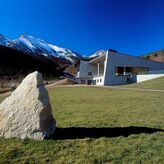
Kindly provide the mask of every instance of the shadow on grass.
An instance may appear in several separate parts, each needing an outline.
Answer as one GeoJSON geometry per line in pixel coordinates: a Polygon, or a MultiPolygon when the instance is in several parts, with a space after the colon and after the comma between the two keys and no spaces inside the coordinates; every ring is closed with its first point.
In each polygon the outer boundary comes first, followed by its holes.
{"type": "Polygon", "coordinates": [[[76,127],[71,127],[69,128],[57,128],[55,132],[50,138],[51,139],[57,140],[74,139],[92,138],[109,137],[117,137],[122,136],[127,137],[132,134],[136,134],[145,133],[149,134],[157,132],[164,132],[164,130],[160,129],[151,128],[143,127],[116,127],[110,128],[106,127],[98,128],[76,127]]]}

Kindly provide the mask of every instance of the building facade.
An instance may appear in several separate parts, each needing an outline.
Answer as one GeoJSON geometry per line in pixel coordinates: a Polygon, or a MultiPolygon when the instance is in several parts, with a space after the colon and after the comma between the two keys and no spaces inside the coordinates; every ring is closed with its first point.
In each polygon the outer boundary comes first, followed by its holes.
{"type": "Polygon", "coordinates": [[[116,51],[112,51],[108,50],[97,57],[88,61],[81,60],[80,64],[80,68],[76,78],[80,84],[95,85],[121,85],[139,82],[159,77],[164,76],[164,63],[162,63],[145,59],[128,55],[120,53],[116,51]]]}

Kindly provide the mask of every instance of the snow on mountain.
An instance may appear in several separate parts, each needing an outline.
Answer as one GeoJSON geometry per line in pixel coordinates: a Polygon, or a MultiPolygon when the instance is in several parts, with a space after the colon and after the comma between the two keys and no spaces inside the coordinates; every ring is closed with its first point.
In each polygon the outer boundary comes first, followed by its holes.
{"type": "Polygon", "coordinates": [[[98,51],[93,54],[89,56],[89,58],[93,58],[99,56],[100,56],[106,53],[106,51],[104,50],[100,50],[98,51]]]}
{"type": "Polygon", "coordinates": [[[10,42],[10,45],[9,43],[7,47],[9,47],[23,52],[28,53],[33,53],[33,50],[32,49],[27,46],[29,45],[26,45],[23,41],[19,40],[12,40],[14,41],[10,42]]]}
{"type": "Polygon", "coordinates": [[[19,37],[19,40],[23,42],[25,44],[31,49],[35,49],[35,45],[34,47],[33,45],[27,38],[26,39],[23,35],[19,37]]]}
{"type": "Polygon", "coordinates": [[[43,40],[42,39],[27,35],[21,35],[18,39],[12,40],[10,40],[4,36],[0,34],[0,44],[5,46],[13,48],[19,50],[23,52],[29,53],[35,55],[40,54],[38,55],[43,55],[47,57],[52,57],[52,56],[64,59],[72,63],[76,62],[74,61],[76,60],[81,58],[81,57],[78,53],[74,52],[71,50],[64,48],[59,47],[55,45],[49,44],[47,43],[43,40]]]}
{"type": "Polygon", "coordinates": [[[78,59],[82,58],[81,57],[78,53],[76,53],[71,50],[64,48],[59,47],[54,45],[48,44],[55,52],[56,50],[56,54],[57,53],[59,57],[64,58],[67,60],[71,60],[69,61],[73,62],[75,58],[78,59]]]}
{"type": "Polygon", "coordinates": [[[0,34],[0,45],[7,46],[9,43],[10,45],[11,40],[4,36],[5,35],[0,34]]]}
{"type": "Polygon", "coordinates": [[[51,44],[48,44],[50,47],[56,51],[62,52],[66,50],[65,49],[51,44]]]}
{"type": "Polygon", "coordinates": [[[21,35],[18,40],[22,41],[25,44],[36,54],[41,54],[45,56],[53,55],[52,56],[55,54],[45,41],[39,38],[36,38],[32,36],[25,35],[21,35]]]}
{"type": "Polygon", "coordinates": [[[71,62],[72,64],[74,61],[73,57],[78,58],[79,58],[79,55],[68,49],[59,47],[51,44],[46,43],[45,41],[39,38],[34,38],[36,37],[23,35],[18,39],[25,41],[24,42],[30,46],[34,53],[38,53],[48,57],[48,56],[52,56],[62,58],[71,62]]]}

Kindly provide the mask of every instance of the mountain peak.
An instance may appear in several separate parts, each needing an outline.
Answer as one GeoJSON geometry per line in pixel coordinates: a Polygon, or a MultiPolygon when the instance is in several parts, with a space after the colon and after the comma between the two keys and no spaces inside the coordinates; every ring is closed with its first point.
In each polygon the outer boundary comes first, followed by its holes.
{"type": "Polygon", "coordinates": [[[106,54],[106,50],[99,50],[97,51],[93,54],[88,57],[91,58],[103,55],[105,52],[106,54]]]}
{"type": "Polygon", "coordinates": [[[73,63],[78,59],[82,57],[77,53],[70,50],[65,48],[61,48],[61,47],[55,45],[49,44],[45,41],[42,39],[28,35],[22,34],[24,35],[20,35],[18,39],[12,40],[8,40],[4,35],[0,34],[0,44],[3,45],[10,47],[14,49],[16,49],[23,52],[28,53],[35,55],[41,55],[45,56],[49,58],[55,56],[53,57],[61,58],[70,62],[73,63]]]}
{"type": "Polygon", "coordinates": [[[2,34],[0,34],[0,45],[7,46],[11,41],[6,37],[2,34]]]}
{"type": "Polygon", "coordinates": [[[6,38],[5,37],[4,35],[0,33],[0,39],[2,38],[6,38]]]}
{"type": "Polygon", "coordinates": [[[25,35],[21,35],[20,34],[19,39],[21,39],[25,38],[25,35]]]}

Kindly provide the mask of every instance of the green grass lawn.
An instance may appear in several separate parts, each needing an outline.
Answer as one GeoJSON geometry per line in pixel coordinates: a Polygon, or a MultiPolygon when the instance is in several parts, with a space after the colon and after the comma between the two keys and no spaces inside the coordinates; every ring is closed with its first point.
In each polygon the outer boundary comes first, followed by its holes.
{"type": "Polygon", "coordinates": [[[161,132],[157,129],[164,129],[164,92],[149,92],[137,91],[115,90],[104,88],[82,87],[57,87],[55,88],[49,88],[49,93],[53,110],[53,114],[56,119],[58,128],[56,134],[57,137],[51,140],[39,141],[12,139],[0,139],[0,163],[7,163],[11,162],[16,163],[20,162],[21,163],[163,163],[164,159],[164,132],[161,132]]]}
{"type": "Polygon", "coordinates": [[[138,83],[127,85],[121,86],[123,87],[134,88],[138,88],[153,89],[157,89],[162,90],[160,89],[164,90],[164,77],[160,77],[160,78],[150,80],[138,83]]]}

